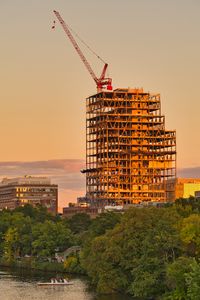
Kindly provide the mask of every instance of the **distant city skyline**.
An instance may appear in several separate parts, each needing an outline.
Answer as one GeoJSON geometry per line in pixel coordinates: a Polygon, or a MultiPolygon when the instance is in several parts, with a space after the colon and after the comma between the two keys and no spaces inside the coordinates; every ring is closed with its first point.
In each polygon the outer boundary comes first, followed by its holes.
{"type": "MultiPolygon", "coordinates": [[[[166,119],[166,128],[177,131],[177,164],[178,170],[185,170],[183,174],[193,174],[200,177],[200,140],[198,136],[200,125],[199,113],[200,109],[199,89],[200,67],[200,37],[199,33],[200,23],[200,5],[199,1],[174,0],[165,1],[155,0],[125,1],[113,0],[106,1],[88,0],[83,1],[77,0],[69,2],[58,0],[41,1],[37,0],[31,2],[23,0],[15,1],[8,0],[0,2],[0,11],[1,23],[0,31],[1,39],[0,73],[1,87],[0,133],[1,137],[0,158],[0,176],[25,175],[27,170],[30,175],[39,175],[49,173],[51,177],[60,182],[60,199],[74,199],[82,194],[85,188],[85,182],[84,175],[80,174],[78,168],[84,166],[85,154],[85,98],[96,92],[95,84],[75,52],[70,42],[57,21],[55,30],[50,29],[55,18],[52,10],[57,9],[64,19],[92,48],[109,63],[109,74],[113,79],[113,87],[143,87],[145,91],[161,94],[161,109],[166,119]],[[51,169],[44,163],[42,168],[35,166],[42,161],[67,161],[72,163],[66,167],[56,167],[51,169]],[[73,161],[77,168],[74,172],[73,161]],[[4,161],[7,165],[3,167],[4,161]]],[[[98,76],[103,66],[80,44],[85,54],[98,76]]]]}
{"type": "MultiPolygon", "coordinates": [[[[18,161],[8,162],[0,162],[0,181],[5,177],[11,178],[19,176],[29,175],[34,176],[45,176],[51,178],[52,184],[58,184],[59,198],[58,205],[60,209],[65,206],[70,202],[75,202],[77,197],[84,196],[85,192],[85,176],[79,172],[84,166],[86,161],[75,159],[63,159],[61,160],[37,161],[22,162],[18,161]]],[[[177,172],[178,177],[191,177],[198,178],[200,173],[200,167],[195,167],[193,168],[188,168],[178,169],[177,172]]]]}

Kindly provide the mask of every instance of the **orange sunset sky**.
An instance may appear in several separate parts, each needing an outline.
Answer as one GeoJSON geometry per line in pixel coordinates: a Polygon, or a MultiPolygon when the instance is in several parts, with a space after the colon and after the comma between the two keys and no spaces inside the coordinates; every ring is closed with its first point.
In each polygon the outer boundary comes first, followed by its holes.
{"type": "MultiPolygon", "coordinates": [[[[94,83],[58,22],[55,30],[51,30],[52,23],[55,19],[52,10],[58,10],[67,23],[109,64],[109,74],[113,79],[113,87],[143,87],[145,91],[161,93],[162,112],[166,117],[166,128],[177,130],[178,175],[200,177],[200,140],[199,136],[200,124],[200,99],[199,92],[200,70],[200,2],[196,0],[122,0],[75,0],[71,1],[57,0],[0,0],[0,17],[1,21],[0,32],[1,41],[0,70],[1,89],[0,129],[1,142],[0,151],[0,178],[25,175],[42,175],[51,177],[53,183],[59,183],[59,203],[60,207],[84,194],[85,188],[85,177],[78,172],[84,166],[85,152],[85,98],[97,91],[94,83]]],[[[98,76],[103,66],[84,46],[80,45],[98,76]]]]}

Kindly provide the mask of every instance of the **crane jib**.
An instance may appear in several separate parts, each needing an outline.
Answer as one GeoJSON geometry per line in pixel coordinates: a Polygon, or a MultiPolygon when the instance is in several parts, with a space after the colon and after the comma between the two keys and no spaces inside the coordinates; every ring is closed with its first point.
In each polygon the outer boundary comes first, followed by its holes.
{"type": "MultiPolygon", "coordinates": [[[[100,91],[106,86],[108,90],[112,90],[112,79],[110,78],[105,78],[106,72],[108,65],[106,62],[105,64],[101,73],[101,74],[100,78],[97,78],[91,66],[87,60],[84,55],[73,36],[69,28],[62,18],[58,11],[53,10],[57,18],[71,42],[78,54],[85,66],[88,71],[97,85],[97,88],[98,92],[100,91]]],[[[103,61],[98,55],[97,55],[101,60],[102,61],[103,61]]],[[[93,51],[94,54],[96,55],[97,54],[93,51]]]]}

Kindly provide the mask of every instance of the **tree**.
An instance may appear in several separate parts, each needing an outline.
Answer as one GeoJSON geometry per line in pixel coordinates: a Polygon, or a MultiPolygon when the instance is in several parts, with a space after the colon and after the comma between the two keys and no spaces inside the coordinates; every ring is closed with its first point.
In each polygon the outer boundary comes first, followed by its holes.
{"type": "Polygon", "coordinates": [[[4,210],[0,212],[0,254],[3,254],[3,249],[4,245],[3,243],[5,238],[5,234],[9,227],[10,227],[11,223],[11,212],[7,210],[4,210]]]}
{"type": "Polygon", "coordinates": [[[83,274],[84,272],[80,265],[79,258],[79,256],[74,254],[74,255],[67,257],[64,262],[64,268],[66,272],[72,273],[83,274]]]}
{"type": "Polygon", "coordinates": [[[12,262],[19,254],[20,246],[20,238],[17,229],[15,228],[10,227],[7,231],[5,235],[4,248],[4,257],[8,262],[12,262]]]}
{"type": "Polygon", "coordinates": [[[107,212],[101,214],[94,219],[93,218],[92,223],[89,229],[90,232],[93,237],[101,235],[103,235],[106,231],[114,228],[116,224],[120,222],[121,218],[121,213],[107,212]]]}
{"type": "Polygon", "coordinates": [[[198,264],[196,260],[193,260],[193,261],[190,266],[191,266],[191,271],[187,274],[185,275],[187,287],[187,298],[185,299],[195,300],[199,300],[200,298],[200,267],[199,262],[198,264]]]}
{"type": "Polygon", "coordinates": [[[120,254],[118,250],[122,250],[113,245],[114,241],[110,244],[109,236],[105,235],[94,238],[91,244],[90,251],[83,252],[81,258],[82,265],[91,279],[93,285],[97,286],[97,291],[101,293],[111,293],[124,290],[127,283],[127,278],[119,264],[120,260],[120,254]]]}
{"type": "Polygon", "coordinates": [[[170,291],[168,295],[167,299],[182,300],[188,300],[187,291],[186,275],[191,271],[191,264],[194,260],[192,258],[184,257],[180,257],[172,263],[167,266],[167,271],[166,282],[167,286],[170,291]]]}
{"type": "Polygon", "coordinates": [[[193,214],[188,217],[184,219],[183,219],[181,227],[181,238],[185,245],[186,252],[189,256],[198,257],[199,259],[200,255],[200,215],[194,214],[193,214]]]}
{"type": "Polygon", "coordinates": [[[112,230],[107,231],[104,235],[94,238],[89,246],[83,248],[82,257],[81,261],[83,266],[100,292],[113,292],[117,290],[128,292],[134,296],[143,299],[150,297],[154,299],[165,291],[166,264],[173,262],[181,253],[181,244],[177,224],[181,218],[174,209],[162,208],[134,208],[127,211],[122,218],[120,223],[116,225],[112,230]]]}
{"type": "Polygon", "coordinates": [[[69,219],[67,219],[67,223],[69,224],[69,227],[72,232],[76,234],[79,233],[86,231],[89,227],[91,223],[91,219],[89,215],[85,213],[78,213],[74,215],[69,219]]]}
{"type": "Polygon", "coordinates": [[[35,207],[29,204],[25,204],[27,205],[17,207],[13,212],[14,214],[19,213],[24,214],[22,215],[27,216],[34,220],[38,222],[43,222],[47,220],[57,221],[61,218],[59,216],[55,216],[51,214],[47,211],[47,208],[39,204],[35,207]]]}
{"type": "Polygon", "coordinates": [[[51,258],[55,253],[57,251],[62,251],[74,244],[73,243],[73,237],[70,230],[64,226],[61,222],[55,223],[52,221],[47,220],[43,223],[36,223],[33,227],[32,232],[33,230],[33,243],[32,241],[33,254],[39,257],[47,258],[51,258]]]}

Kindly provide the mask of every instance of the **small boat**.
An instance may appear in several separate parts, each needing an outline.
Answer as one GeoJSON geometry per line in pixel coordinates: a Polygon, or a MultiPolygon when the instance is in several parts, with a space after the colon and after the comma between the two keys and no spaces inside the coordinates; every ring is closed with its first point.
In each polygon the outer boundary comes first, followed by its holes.
{"type": "Polygon", "coordinates": [[[69,280],[63,279],[63,281],[59,281],[55,279],[51,279],[51,282],[38,282],[37,285],[42,286],[60,286],[73,285],[73,283],[68,281],[69,280]]]}

